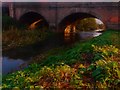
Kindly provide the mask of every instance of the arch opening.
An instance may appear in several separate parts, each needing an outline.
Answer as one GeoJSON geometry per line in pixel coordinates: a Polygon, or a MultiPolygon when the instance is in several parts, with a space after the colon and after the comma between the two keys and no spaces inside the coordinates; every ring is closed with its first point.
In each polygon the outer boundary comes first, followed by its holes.
{"type": "Polygon", "coordinates": [[[86,18],[79,20],[78,19],[75,23],[76,30],[81,31],[104,31],[105,30],[105,26],[103,22],[100,20],[96,18],[94,18],[88,17],[90,18],[86,18]]]}
{"type": "Polygon", "coordinates": [[[92,35],[91,37],[95,37],[101,34],[97,32],[100,32],[105,30],[105,25],[100,19],[93,15],[86,13],[74,13],[64,18],[59,24],[59,30],[64,33],[64,38],[68,40],[69,41],[72,37],[72,39],[74,38],[75,40],[76,33],[78,36],[78,34],[80,35],[82,31],[88,32],[86,33],[85,33],[83,37],[85,36],[86,38],[87,34],[92,35]],[[94,31],[98,33],[91,32],[94,31]]]}
{"type": "Polygon", "coordinates": [[[38,29],[46,27],[47,27],[48,29],[49,25],[45,18],[41,15],[35,12],[30,12],[26,13],[20,17],[19,22],[20,20],[20,23],[24,24],[24,27],[25,25],[28,29],[35,30],[33,29],[38,29]]]}
{"type": "Polygon", "coordinates": [[[90,17],[96,18],[98,18],[90,14],[84,13],[74,13],[72,14],[71,14],[67,16],[60,22],[58,26],[59,26],[59,29],[64,31],[64,30],[66,27],[67,26],[73,23],[79,19],[79,20],[90,17]]]}

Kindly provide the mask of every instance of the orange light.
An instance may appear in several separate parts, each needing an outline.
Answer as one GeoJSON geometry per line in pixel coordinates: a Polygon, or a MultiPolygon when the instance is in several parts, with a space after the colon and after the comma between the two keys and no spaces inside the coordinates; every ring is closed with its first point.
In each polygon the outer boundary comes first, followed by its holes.
{"type": "Polygon", "coordinates": [[[28,28],[28,29],[32,30],[36,28],[36,24],[42,21],[42,19],[40,19],[36,21],[31,24],[28,28]]]}

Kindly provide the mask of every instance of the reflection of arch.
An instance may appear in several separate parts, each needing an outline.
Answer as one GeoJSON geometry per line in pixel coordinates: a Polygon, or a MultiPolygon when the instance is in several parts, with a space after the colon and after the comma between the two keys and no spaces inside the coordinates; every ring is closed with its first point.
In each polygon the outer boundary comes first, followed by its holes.
{"type": "MultiPolygon", "coordinates": [[[[24,14],[20,17],[19,21],[21,22],[21,23],[26,25],[29,26],[33,23],[41,19],[42,19],[42,25],[47,25],[48,27],[48,22],[47,21],[43,16],[38,13],[34,12],[28,12],[24,14]]],[[[39,21],[38,23],[40,23],[39,21]]]]}
{"type": "MultiPolygon", "coordinates": [[[[59,23],[58,28],[59,26],[59,30],[63,30],[61,31],[65,30],[66,26],[72,24],[79,19],[90,18],[96,18],[102,20],[101,18],[103,17],[101,17],[94,13],[92,14],[94,14],[96,15],[94,15],[87,13],[77,12],[79,13],[73,13],[69,15],[64,17],[59,23]]],[[[103,23],[105,22],[103,21],[102,21],[103,23]]],[[[93,12],[89,12],[91,13],[93,12]]]]}

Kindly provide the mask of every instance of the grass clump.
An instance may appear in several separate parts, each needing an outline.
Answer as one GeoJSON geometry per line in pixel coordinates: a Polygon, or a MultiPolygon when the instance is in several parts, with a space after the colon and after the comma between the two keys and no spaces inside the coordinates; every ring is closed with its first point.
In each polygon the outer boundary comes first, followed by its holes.
{"type": "Polygon", "coordinates": [[[31,30],[33,31],[27,30],[20,30],[17,29],[13,30],[3,31],[3,36],[2,40],[3,44],[3,50],[6,49],[14,48],[18,47],[22,47],[27,45],[31,45],[35,43],[39,42],[43,40],[47,37],[48,33],[40,30],[31,30]]]}

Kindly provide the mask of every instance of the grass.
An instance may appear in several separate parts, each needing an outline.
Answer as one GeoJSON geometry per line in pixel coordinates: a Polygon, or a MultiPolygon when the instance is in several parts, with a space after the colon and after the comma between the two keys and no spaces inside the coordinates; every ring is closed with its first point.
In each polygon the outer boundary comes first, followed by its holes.
{"type": "Polygon", "coordinates": [[[63,89],[66,88],[71,88],[71,89],[75,88],[79,89],[79,88],[83,89],[88,88],[115,88],[119,89],[120,77],[120,69],[119,65],[120,59],[120,41],[119,37],[120,35],[120,31],[110,30],[106,30],[103,34],[99,36],[88,41],[80,42],[76,43],[75,45],[68,49],[68,48],[64,50],[64,48],[57,48],[57,52],[53,50],[51,54],[50,52],[52,51],[48,51],[44,59],[39,63],[35,63],[30,65],[22,71],[18,71],[14,73],[10,74],[7,75],[3,77],[3,88],[21,88],[19,89],[26,88],[59,88],[63,89]]]}
{"type": "Polygon", "coordinates": [[[90,46],[93,45],[101,46],[106,45],[113,45],[117,47],[118,48],[120,48],[120,39],[118,37],[120,36],[120,32],[119,31],[109,30],[105,32],[104,32],[101,36],[94,38],[86,42],[87,41],[81,42],[76,43],[73,47],[70,48],[72,49],[68,49],[64,51],[64,50],[60,48],[61,49],[57,50],[58,55],[57,53],[57,55],[52,55],[52,54],[46,57],[48,58],[42,62],[43,67],[45,65],[51,66],[53,63],[56,64],[61,63],[62,62],[66,64],[72,64],[81,59],[82,56],[79,54],[84,53],[91,53],[93,52],[93,48],[90,46]]]}
{"type": "Polygon", "coordinates": [[[47,37],[48,34],[49,33],[42,30],[31,30],[33,31],[29,30],[22,30],[14,29],[16,30],[11,30],[3,31],[3,35],[2,33],[3,37],[2,39],[3,45],[3,50],[6,50],[11,48],[22,47],[24,46],[33,44],[39,42],[43,40],[47,37]]]}
{"type": "Polygon", "coordinates": [[[45,31],[49,29],[48,28],[47,26],[43,28],[39,29],[40,28],[33,30],[28,30],[27,26],[28,27],[29,26],[22,25],[24,24],[18,21],[13,18],[10,17],[6,15],[3,15],[2,18],[2,30],[3,28],[2,33],[2,47],[3,45],[2,49],[3,51],[19,47],[23,47],[25,46],[34,44],[43,40],[48,36],[49,36],[50,32],[49,31],[45,31]]]}

